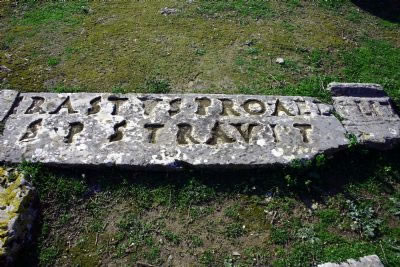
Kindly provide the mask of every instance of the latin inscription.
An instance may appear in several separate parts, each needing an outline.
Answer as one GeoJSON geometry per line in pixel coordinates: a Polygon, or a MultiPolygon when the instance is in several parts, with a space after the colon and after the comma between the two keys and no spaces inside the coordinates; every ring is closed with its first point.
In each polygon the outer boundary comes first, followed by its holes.
{"type": "MultiPolygon", "coordinates": [[[[280,123],[279,118],[299,118],[332,116],[329,106],[314,100],[299,98],[288,98],[271,97],[264,99],[248,97],[240,99],[225,97],[195,96],[189,101],[181,97],[171,98],[167,100],[162,97],[148,96],[129,97],[112,95],[105,97],[99,95],[88,98],[86,104],[82,100],[67,95],[60,101],[39,95],[30,97],[30,102],[25,109],[24,115],[40,115],[44,114],[70,116],[80,116],[79,121],[69,123],[67,134],[64,138],[64,143],[73,144],[85,128],[85,116],[95,119],[99,116],[121,116],[126,117],[112,126],[113,132],[98,142],[118,143],[125,140],[128,123],[132,122],[135,131],[139,130],[144,139],[141,141],[150,145],[156,145],[169,139],[178,146],[199,145],[206,145],[212,147],[240,143],[251,145],[258,144],[263,139],[276,144],[281,143],[289,139],[288,135],[297,135],[302,144],[308,144],[313,142],[313,125],[307,122],[280,123]],[[127,116],[130,111],[135,116],[141,116],[149,121],[141,126],[127,116]],[[201,123],[206,118],[211,121],[206,124],[201,123]],[[85,109],[79,107],[83,105],[87,105],[85,109]],[[213,118],[209,119],[212,114],[213,118]]],[[[384,102],[369,102],[345,103],[366,116],[386,116],[390,110],[384,102]]],[[[27,126],[19,141],[24,142],[34,141],[39,129],[46,126],[46,119],[33,119],[27,126]]]]}

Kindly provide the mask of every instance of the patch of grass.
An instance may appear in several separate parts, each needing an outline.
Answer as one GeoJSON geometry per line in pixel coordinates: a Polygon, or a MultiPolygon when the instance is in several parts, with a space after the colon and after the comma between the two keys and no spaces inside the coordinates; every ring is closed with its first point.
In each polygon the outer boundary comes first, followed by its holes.
{"type": "Polygon", "coordinates": [[[387,41],[377,40],[364,40],[360,48],[348,51],[343,54],[343,59],[345,64],[344,73],[346,80],[354,82],[365,82],[378,83],[384,86],[385,89],[397,104],[400,105],[400,63],[400,48],[394,46],[387,41]]]}
{"type": "Polygon", "coordinates": [[[246,232],[244,226],[243,228],[243,224],[237,223],[233,223],[226,225],[225,230],[224,232],[227,237],[235,239],[240,237],[244,235],[245,233],[246,232]]]}
{"type": "Polygon", "coordinates": [[[84,9],[85,5],[89,2],[85,0],[79,0],[77,1],[46,1],[43,3],[40,1],[28,1],[28,10],[23,14],[22,18],[16,18],[16,23],[24,25],[38,25],[55,22],[61,22],[70,25],[76,24],[80,22],[79,15],[85,14],[84,9]]]}
{"type": "Polygon", "coordinates": [[[270,236],[271,240],[274,244],[284,245],[288,243],[290,239],[290,234],[287,230],[287,229],[276,227],[272,227],[270,232],[270,236]]]}
{"type": "Polygon", "coordinates": [[[236,17],[242,17],[263,18],[271,15],[272,10],[271,10],[269,2],[264,0],[200,0],[199,3],[198,12],[201,14],[212,15],[222,15],[236,17]]]}
{"type": "Polygon", "coordinates": [[[51,66],[55,66],[59,64],[60,63],[60,59],[55,57],[50,57],[47,62],[48,65],[51,66]]]}
{"type": "Polygon", "coordinates": [[[171,90],[171,88],[169,80],[167,79],[156,77],[152,77],[145,80],[144,91],[149,93],[160,94],[166,94],[170,92],[171,90]]]}
{"type": "Polygon", "coordinates": [[[39,259],[42,265],[45,266],[53,266],[59,254],[59,250],[55,247],[52,246],[47,248],[42,249],[40,254],[39,259]]]}

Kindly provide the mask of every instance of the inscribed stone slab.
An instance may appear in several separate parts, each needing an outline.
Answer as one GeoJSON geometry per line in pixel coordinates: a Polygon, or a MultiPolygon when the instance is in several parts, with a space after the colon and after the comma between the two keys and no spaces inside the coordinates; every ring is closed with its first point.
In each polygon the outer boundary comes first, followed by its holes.
{"type": "Polygon", "coordinates": [[[342,123],[348,132],[355,135],[361,143],[378,149],[389,149],[400,141],[400,116],[396,113],[389,97],[387,97],[381,86],[373,84],[343,84],[333,83],[327,87],[333,94],[333,103],[335,110],[339,116],[343,118],[342,123]]]}
{"type": "Polygon", "coordinates": [[[119,95],[86,93],[70,94],[35,93],[22,93],[13,113],[9,116],[4,131],[4,135],[0,139],[0,161],[14,163],[24,160],[35,161],[56,165],[116,165],[126,167],[175,167],[186,163],[196,167],[209,166],[232,166],[236,167],[261,166],[278,163],[284,164],[296,159],[310,159],[319,153],[338,149],[348,144],[345,130],[333,113],[333,107],[313,98],[301,97],[222,95],[147,95],[135,94],[119,95]]]}

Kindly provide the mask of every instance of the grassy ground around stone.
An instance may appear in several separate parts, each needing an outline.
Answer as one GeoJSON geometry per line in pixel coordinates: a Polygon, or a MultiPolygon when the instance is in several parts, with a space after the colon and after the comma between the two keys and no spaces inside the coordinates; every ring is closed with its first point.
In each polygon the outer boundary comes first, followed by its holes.
{"type": "Polygon", "coordinates": [[[307,266],[329,261],[337,262],[366,255],[377,254],[386,266],[397,266],[400,262],[400,171],[399,148],[389,152],[380,153],[353,146],[333,157],[320,155],[312,162],[294,162],[291,166],[245,171],[212,171],[186,170],[182,172],[155,173],[114,170],[69,170],[51,169],[35,164],[24,163],[20,166],[39,191],[41,206],[41,217],[35,245],[24,252],[19,265],[64,266],[131,266],[137,262],[167,266],[307,266]]]}
{"type": "MultiPolygon", "coordinates": [[[[26,1],[0,2],[0,65],[6,67],[0,69],[0,87],[32,92],[109,92],[266,94],[315,96],[329,102],[330,97],[324,89],[329,81],[363,82],[381,83],[399,108],[400,102],[400,8],[396,1],[302,0],[263,1],[259,0],[210,0],[182,1],[175,0],[127,1],[26,1]],[[163,7],[177,8],[177,13],[166,16],[159,14],[163,7]],[[285,64],[274,63],[277,57],[284,58],[285,64]]],[[[39,191],[41,206],[40,224],[35,245],[23,252],[18,264],[22,266],[95,266],[100,265],[131,266],[137,262],[178,266],[305,266],[327,261],[338,261],[377,253],[386,266],[398,266],[400,262],[400,148],[387,152],[366,151],[353,146],[335,157],[320,156],[313,162],[295,163],[291,166],[249,171],[186,171],[179,173],[147,173],[116,170],[70,170],[50,169],[39,165],[23,164],[19,167],[26,172],[39,191]]]]}

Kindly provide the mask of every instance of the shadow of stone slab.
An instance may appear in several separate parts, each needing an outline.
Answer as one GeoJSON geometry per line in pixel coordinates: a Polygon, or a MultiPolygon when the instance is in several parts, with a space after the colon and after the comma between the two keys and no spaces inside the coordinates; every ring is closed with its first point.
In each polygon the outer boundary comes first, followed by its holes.
{"type": "Polygon", "coordinates": [[[373,15],[392,22],[399,23],[400,23],[400,1],[396,0],[378,0],[380,1],[374,0],[352,0],[352,2],[362,9],[372,14],[373,15]]]}

